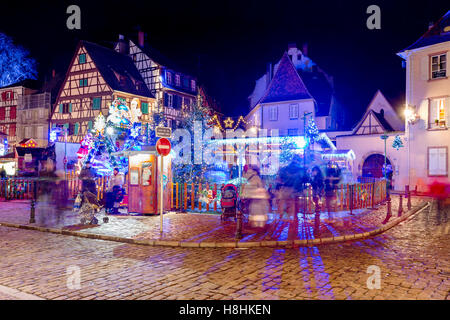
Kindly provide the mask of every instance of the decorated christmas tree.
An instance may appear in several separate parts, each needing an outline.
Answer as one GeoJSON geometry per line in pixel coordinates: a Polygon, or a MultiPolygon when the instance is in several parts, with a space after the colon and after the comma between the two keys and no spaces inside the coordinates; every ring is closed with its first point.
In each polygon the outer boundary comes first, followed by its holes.
{"type": "Polygon", "coordinates": [[[136,98],[131,103],[131,108],[120,100],[116,100],[110,105],[108,117],[105,119],[102,113],[99,113],[95,121],[93,129],[85,136],[77,153],[79,158],[79,167],[82,168],[87,161],[90,161],[99,174],[106,175],[110,175],[115,167],[118,167],[120,171],[126,173],[128,169],[127,157],[120,156],[114,153],[122,151],[134,150],[139,149],[146,139],[146,134],[140,121],[141,112],[139,106],[139,102],[136,98]]]}
{"type": "Polygon", "coordinates": [[[311,143],[315,142],[319,137],[319,131],[317,126],[313,118],[311,116],[308,121],[307,127],[306,130],[306,136],[310,142],[311,143]]]}
{"type": "Polygon", "coordinates": [[[393,142],[392,147],[396,149],[397,150],[399,150],[399,148],[404,147],[403,143],[400,137],[401,136],[396,135],[393,142]]]}
{"type": "MultiPolygon", "coordinates": [[[[211,109],[204,105],[201,96],[198,94],[196,101],[192,106],[192,108],[183,110],[183,114],[182,127],[190,132],[191,136],[191,150],[194,150],[194,135],[204,134],[205,130],[208,129],[208,123],[210,123],[212,114],[211,109]],[[203,124],[201,128],[201,132],[194,132],[194,123],[200,120],[203,124]]],[[[208,165],[203,162],[200,164],[195,164],[194,159],[194,151],[191,154],[191,163],[187,164],[180,163],[173,166],[173,172],[174,182],[185,183],[206,183],[205,174],[208,170],[213,170],[214,165],[208,165]]]]}

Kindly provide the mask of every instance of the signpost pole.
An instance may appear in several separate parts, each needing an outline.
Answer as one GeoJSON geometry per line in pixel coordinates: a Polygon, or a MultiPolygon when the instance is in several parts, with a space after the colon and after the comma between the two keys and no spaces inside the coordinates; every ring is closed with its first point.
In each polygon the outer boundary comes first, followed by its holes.
{"type": "Polygon", "coordinates": [[[163,231],[163,160],[164,156],[162,155],[160,155],[161,159],[160,178],[160,218],[160,232],[162,235],[163,231]]]}

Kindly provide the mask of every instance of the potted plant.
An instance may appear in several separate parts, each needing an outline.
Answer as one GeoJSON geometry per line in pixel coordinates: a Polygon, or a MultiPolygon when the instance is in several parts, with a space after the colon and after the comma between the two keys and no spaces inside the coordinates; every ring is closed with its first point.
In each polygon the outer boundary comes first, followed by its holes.
{"type": "Polygon", "coordinates": [[[439,126],[439,120],[437,119],[435,119],[435,125],[438,126],[439,126]]]}

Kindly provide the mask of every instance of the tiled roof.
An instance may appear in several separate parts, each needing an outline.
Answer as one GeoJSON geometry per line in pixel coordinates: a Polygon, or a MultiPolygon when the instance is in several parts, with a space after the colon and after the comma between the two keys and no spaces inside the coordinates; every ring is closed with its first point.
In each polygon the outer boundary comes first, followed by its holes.
{"type": "Polygon", "coordinates": [[[312,97],[294,66],[288,56],[286,52],[285,52],[279,64],[278,68],[265,93],[259,103],[267,103],[272,102],[305,99],[312,99],[312,97]]]}
{"type": "Polygon", "coordinates": [[[378,120],[385,130],[389,132],[394,131],[395,131],[390,124],[389,124],[381,113],[380,111],[380,113],[374,112],[376,111],[371,110],[378,120]]]}
{"type": "Polygon", "coordinates": [[[401,52],[431,45],[448,41],[450,41],[450,31],[444,32],[444,28],[450,26],[450,9],[446,14],[437,21],[425,34],[421,36],[418,40],[408,47],[402,50],[401,52]]]}
{"type": "Polygon", "coordinates": [[[333,93],[333,89],[323,73],[316,70],[310,71],[298,70],[300,76],[309,92],[315,100],[317,105],[316,116],[328,116],[330,112],[331,101],[333,93]]]}
{"type": "Polygon", "coordinates": [[[82,44],[86,49],[104,79],[111,88],[111,89],[137,95],[154,98],[153,96],[145,84],[139,72],[130,57],[121,54],[115,51],[93,43],[82,40],[82,44]],[[122,82],[117,78],[116,73],[122,77],[122,82]],[[137,88],[136,84],[139,84],[137,88]]]}

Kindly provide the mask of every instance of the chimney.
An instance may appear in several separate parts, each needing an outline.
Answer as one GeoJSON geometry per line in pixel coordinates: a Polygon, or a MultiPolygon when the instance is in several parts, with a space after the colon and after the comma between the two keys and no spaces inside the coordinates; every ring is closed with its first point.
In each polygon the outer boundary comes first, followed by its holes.
{"type": "Polygon", "coordinates": [[[118,52],[122,54],[127,54],[127,48],[125,40],[123,35],[119,34],[118,48],[118,52]]]}
{"type": "Polygon", "coordinates": [[[266,80],[266,89],[269,86],[270,82],[272,79],[272,63],[268,63],[267,65],[266,78],[267,82],[266,80]]]}
{"type": "Polygon", "coordinates": [[[138,31],[138,43],[140,47],[144,47],[145,35],[146,34],[142,31],[138,31]]]}
{"type": "Polygon", "coordinates": [[[302,47],[302,52],[304,56],[308,56],[308,44],[306,43],[304,43],[302,47]]]}

